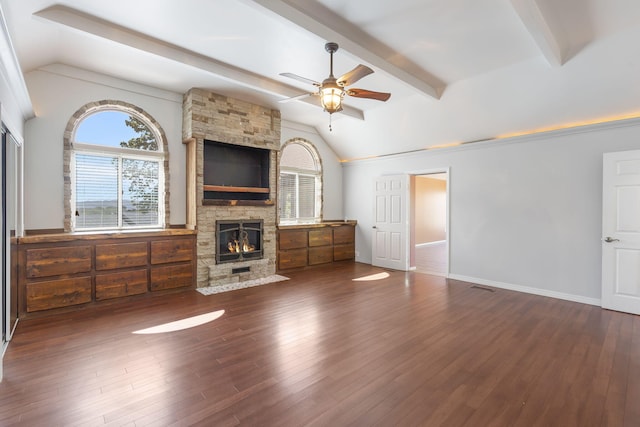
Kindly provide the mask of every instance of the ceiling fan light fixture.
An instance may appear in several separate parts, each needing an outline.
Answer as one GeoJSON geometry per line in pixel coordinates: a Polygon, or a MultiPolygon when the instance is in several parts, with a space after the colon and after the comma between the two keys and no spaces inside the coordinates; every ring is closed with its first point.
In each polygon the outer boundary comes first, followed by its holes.
{"type": "Polygon", "coordinates": [[[356,98],[367,98],[382,101],[387,101],[391,94],[389,93],[378,92],[362,89],[349,89],[347,87],[364,77],[374,72],[371,68],[361,64],[338,78],[334,77],[333,70],[333,55],[339,48],[338,44],[334,42],[329,42],[325,44],[325,49],[330,55],[329,77],[320,83],[313,80],[290,73],[281,73],[280,75],[298,80],[303,82],[312,84],[318,88],[317,92],[310,94],[305,94],[283,100],[284,101],[297,99],[311,95],[318,96],[324,111],[330,113],[330,123],[329,128],[331,132],[331,120],[332,114],[343,110],[342,102],[345,95],[349,95],[356,98]]]}
{"type": "Polygon", "coordinates": [[[335,86],[323,86],[320,92],[321,103],[325,111],[331,114],[338,112],[342,110],[342,100],[345,93],[344,89],[335,84],[335,86]]]}

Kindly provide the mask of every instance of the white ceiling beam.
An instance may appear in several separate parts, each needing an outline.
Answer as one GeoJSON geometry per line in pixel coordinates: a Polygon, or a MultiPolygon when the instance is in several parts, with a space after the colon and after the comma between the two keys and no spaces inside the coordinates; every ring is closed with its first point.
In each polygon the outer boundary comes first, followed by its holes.
{"type": "Polygon", "coordinates": [[[563,54],[557,39],[548,24],[546,19],[535,0],[511,0],[511,4],[520,18],[529,33],[532,37],[545,58],[551,66],[556,67],[563,65],[563,54]]]}
{"type": "MultiPolygon", "coordinates": [[[[124,45],[208,72],[220,78],[263,93],[277,96],[284,99],[300,95],[300,89],[281,83],[277,81],[194,52],[162,41],[102,19],[62,5],[55,5],[35,13],[35,17],[124,45]]],[[[364,114],[361,110],[345,105],[341,113],[364,121],[364,114]]],[[[321,108],[315,97],[310,97],[299,101],[321,108]]]]}
{"type": "Polygon", "coordinates": [[[306,30],[326,40],[338,43],[340,47],[420,92],[438,100],[443,89],[438,90],[430,83],[418,77],[391,63],[374,52],[362,41],[364,37],[361,31],[352,26],[343,25],[338,29],[334,19],[324,13],[319,13],[313,17],[309,11],[301,9],[302,5],[294,5],[281,0],[250,0],[245,3],[255,3],[306,30]]]}

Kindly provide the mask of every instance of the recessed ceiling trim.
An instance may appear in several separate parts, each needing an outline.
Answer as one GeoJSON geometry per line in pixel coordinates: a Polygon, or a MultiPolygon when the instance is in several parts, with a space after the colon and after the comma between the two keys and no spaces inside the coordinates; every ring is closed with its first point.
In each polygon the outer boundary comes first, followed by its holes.
{"type": "Polygon", "coordinates": [[[563,54],[557,39],[553,33],[535,0],[511,0],[511,4],[527,30],[550,65],[557,68],[563,64],[563,54]]]}
{"type": "Polygon", "coordinates": [[[372,51],[362,42],[358,41],[359,37],[355,35],[355,31],[350,32],[346,29],[339,30],[327,20],[315,17],[295,6],[281,0],[252,0],[247,3],[255,3],[310,32],[328,41],[337,42],[341,48],[374,66],[418,91],[435,99],[439,99],[441,90],[437,89],[428,82],[415,76],[401,68],[389,62],[372,51]]]}
{"type": "MultiPolygon", "coordinates": [[[[143,51],[205,71],[224,79],[254,90],[283,98],[293,97],[300,94],[300,89],[281,83],[277,81],[194,52],[162,41],[66,6],[56,5],[34,13],[35,17],[51,22],[143,51]]],[[[342,114],[364,121],[364,111],[351,107],[345,106],[342,114]]],[[[315,107],[321,108],[320,103],[313,97],[299,100],[315,107]]]]}

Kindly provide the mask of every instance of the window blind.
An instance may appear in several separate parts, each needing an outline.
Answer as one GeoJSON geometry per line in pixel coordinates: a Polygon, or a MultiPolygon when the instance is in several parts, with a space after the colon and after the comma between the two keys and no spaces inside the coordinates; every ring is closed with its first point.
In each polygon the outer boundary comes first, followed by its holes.
{"type": "Polygon", "coordinates": [[[159,186],[159,166],[158,162],[142,160],[126,159],[122,159],[122,227],[129,227],[148,226],[159,224],[159,211],[158,206],[159,194],[158,190],[159,186]]]}
{"type": "Polygon", "coordinates": [[[305,175],[298,174],[298,195],[299,199],[298,214],[298,219],[307,219],[311,220],[315,218],[315,176],[305,175]]]}
{"type": "Polygon", "coordinates": [[[75,159],[75,171],[76,177],[75,184],[75,198],[76,206],[75,219],[77,228],[112,228],[118,226],[118,185],[119,167],[117,157],[76,154],[75,159]]]}
{"type": "Polygon", "coordinates": [[[281,172],[280,176],[279,195],[280,219],[286,221],[311,221],[315,220],[317,216],[318,199],[317,176],[286,172],[281,172]]]}
{"type": "Polygon", "coordinates": [[[321,191],[321,178],[320,163],[312,152],[312,148],[303,143],[292,143],[286,145],[282,152],[280,162],[279,205],[280,221],[287,223],[305,223],[319,221],[322,200],[321,191]]]}
{"type": "Polygon", "coordinates": [[[125,158],[118,156],[109,156],[75,153],[75,229],[94,229],[124,227],[158,226],[160,222],[159,195],[159,173],[160,163],[155,161],[125,158]]]}
{"type": "Polygon", "coordinates": [[[297,193],[296,174],[288,173],[281,173],[279,187],[279,195],[278,193],[279,200],[280,216],[281,220],[295,220],[297,216],[297,193]]]}

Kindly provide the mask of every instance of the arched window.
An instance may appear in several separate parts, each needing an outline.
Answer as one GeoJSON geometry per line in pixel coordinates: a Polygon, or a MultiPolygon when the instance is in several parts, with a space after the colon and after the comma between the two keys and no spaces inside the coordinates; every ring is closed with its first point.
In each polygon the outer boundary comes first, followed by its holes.
{"type": "Polygon", "coordinates": [[[65,205],[69,210],[69,222],[65,217],[65,228],[69,227],[71,231],[87,231],[153,228],[162,228],[165,224],[165,193],[166,143],[163,133],[156,123],[140,110],[126,103],[102,103],[80,111],[74,117],[69,142],[65,141],[65,164],[69,165],[69,179],[65,179],[69,184],[65,205]]]}
{"type": "Polygon", "coordinates": [[[320,159],[315,148],[310,142],[300,139],[296,139],[286,143],[281,152],[278,201],[280,224],[311,223],[320,221],[322,209],[322,169],[320,159]]]}

